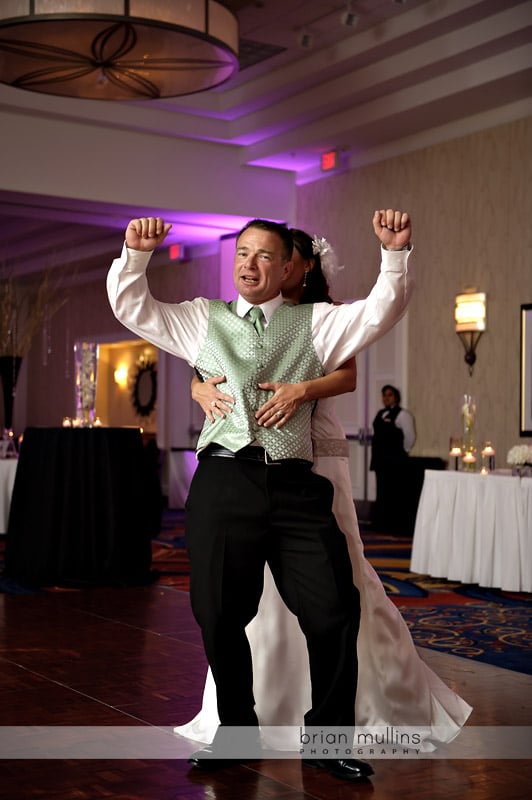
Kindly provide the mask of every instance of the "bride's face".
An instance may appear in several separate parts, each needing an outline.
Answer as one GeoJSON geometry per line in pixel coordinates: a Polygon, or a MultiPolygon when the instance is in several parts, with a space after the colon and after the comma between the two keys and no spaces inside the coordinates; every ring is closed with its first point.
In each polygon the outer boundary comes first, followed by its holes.
{"type": "Polygon", "coordinates": [[[283,284],[282,293],[284,298],[292,300],[294,302],[299,302],[303,289],[303,284],[305,272],[309,270],[311,265],[309,261],[303,258],[296,247],[294,247],[291,260],[292,264],[292,272],[283,284]]]}

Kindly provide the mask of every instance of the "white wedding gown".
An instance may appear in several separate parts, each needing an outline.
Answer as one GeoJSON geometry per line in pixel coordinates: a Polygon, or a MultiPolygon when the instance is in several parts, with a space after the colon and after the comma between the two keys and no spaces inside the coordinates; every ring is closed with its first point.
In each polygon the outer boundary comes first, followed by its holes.
{"type": "MultiPolygon", "coordinates": [[[[406,624],[397,608],[388,597],[376,572],[364,556],[352,494],[347,456],[337,453],[346,453],[347,443],[342,429],[333,411],[333,398],[319,401],[313,417],[314,470],[329,479],[334,487],[334,514],[347,539],[355,584],[360,592],[361,616],[358,640],[358,683],[355,709],[357,727],[411,726],[422,732],[425,749],[433,749],[433,743],[450,741],[457,735],[473,709],[443,682],[420,658],[406,624]]],[[[253,658],[256,711],[268,747],[280,750],[298,749],[295,734],[312,702],[306,643],[295,616],[287,609],[280,597],[268,567],[266,567],[264,589],[257,615],[247,627],[253,658]]],[[[207,675],[201,710],[191,721],[174,729],[179,735],[195,741],[210,743],[219,724],[216,701],[216,689],[210,670],[207,675]]]]}

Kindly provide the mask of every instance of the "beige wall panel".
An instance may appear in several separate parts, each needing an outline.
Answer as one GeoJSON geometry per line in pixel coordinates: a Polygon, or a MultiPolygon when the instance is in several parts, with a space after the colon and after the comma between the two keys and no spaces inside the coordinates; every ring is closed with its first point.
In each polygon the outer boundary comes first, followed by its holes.
{"type": "Polygon", "coordinates": [[[413,454],[447,456],[449,437],[460,433],[460,403],[463,392],[472,393],[477,398],[478,414],[475,438],[480,447],[485,439],[491,439],[497,451],[496,465],[506,467],[506,451],[519,440],[518,410],[519,396],[519,305],[532,301],[532,122],[530,118],[336,176],[298,188],[298,226],[328,238],[346,267],[333,288],[334,297],[349,298],[366,294],[375,278],[378,261],[377,243],[370,224],[374,207],[391,206],[409,210],[413,220],[415,250],[411,258],[416,277],[416,291],[410,306],[408,342],[408,403],[417,420],[418,440],[413,454]],[[488,293],[488,329],[479,343],[473,377],[469,375],[460,341],[453,330],[454,295],[470,285],[488,293]]]}

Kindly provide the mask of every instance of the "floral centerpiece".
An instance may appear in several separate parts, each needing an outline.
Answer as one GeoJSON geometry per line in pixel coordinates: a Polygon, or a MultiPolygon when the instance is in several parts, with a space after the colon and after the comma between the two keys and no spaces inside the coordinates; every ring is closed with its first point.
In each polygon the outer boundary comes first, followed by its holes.
{"type": "Polygon", "coordinates": [[[461,408],[461,412],[463,435],[463,450],[464,452],[462,460],[465,469],[469,471],[475,471],[475,465],[476,459],[474,441],[474,428],[476,413],[476,403],[474,398],[468,394],[464,394],[461,408]]]}
{"type": "Polygon", "coordinates": [[[76,418],[83,426],[92,427],[96,419],[95,414],[97,379],[98,353],[98,347],[97,343],[77,342],[74,346],[76,373],[76,418]]]}
{"type": "Polygon", "coordinates": [[[476,404],[474,398],[470,395],[464,395],[461,411],[463,430],[463,436],[466,447],[472,447],[473,443],[473,433],[476,411],[476,404]]]}
{"type": "Polygon", "coordinates": [[[515,474],[525,475],[532,474],[532,445],[524,444],[513,446],[509,451],[507,457],[507,463],[511,465],[515,474]]]}

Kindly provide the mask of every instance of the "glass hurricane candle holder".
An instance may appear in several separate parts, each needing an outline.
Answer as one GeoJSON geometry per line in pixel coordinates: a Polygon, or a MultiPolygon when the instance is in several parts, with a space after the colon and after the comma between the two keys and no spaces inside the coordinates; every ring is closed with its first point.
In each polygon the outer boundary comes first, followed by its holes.
{"type": "Polygon", "coordinates": [[[461,440],[457,437],[451,437],[450,442],[450,449],[449,454],[454,460],[454,467],[456,471],[459,469],[459,459],[462,455],[462,444],[461,440]]]}
{"type": "Polygon", "coordinates": [[[492,445],[491,441],[486,441],[482,450],[482,464],[481,471],[483,474],[487,474],[492,471],[495,467],[495,450],[492,445]]]}
{"type": "Polygon", "coordinates": [[[465,471],[472,472],[476,472],[476,457],[474,448],[466,451],[463,456],[462,461],[465,471]]]}

